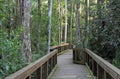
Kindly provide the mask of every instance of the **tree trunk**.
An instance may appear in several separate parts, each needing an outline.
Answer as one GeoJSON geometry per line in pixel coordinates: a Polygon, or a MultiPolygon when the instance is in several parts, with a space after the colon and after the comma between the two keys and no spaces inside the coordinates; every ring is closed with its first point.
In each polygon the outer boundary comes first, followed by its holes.
{"type": "Polygon", "coordinates": [[[82,29],[80,27],[80,15],[79,17],[80,13],[79,11],[80,5],[80,1],[78,0],[76,0],[76,45],[78,48],[79,46],[81,50],[83,48],[82,43],[82,37],[83,39],[82,34],[82,29]]]}
{"type": "Polygon", "coordinates": [[[76,1],[76,43],[77,47],[80,42],[78,41],[80,41],[79,38],[79,31],[80,23],[79,14],[79,10],[80,6],[79,1],[76,1]]]}
{"type": "Polygon", "coordinates": [[[67,40],[67,0],[65,0],[65,40],[64,40],[66,44],[67,40]]]}
{"type": "Polygon", "coordinates": [[[58,0],[58,8],[59,12],[58,10],[58,16],[59,28],[59,46],[61,43],[61,2],[62,1],[58,0]]]}
{"type": "Polygon", "coordinates": [[[16,4],[15,9],[15,21],[14,28],[17,28],[18,24],[19,26],[20,18],[20,0],[15,0],[15,6],[16,4]]]}
{"type": "Polygon", "coordinates": [[[51,25],[52,13],[52,0],[49,0],[48,2],[49,6],[48,17],[49,22],[48,20],[49,23],[48,24],[48,53],[50,53],[50,49],[51,39],[51,25]]]}
{"type": "Polygon", "coordinates": [[[40,31],[41,19],[41,0],[38,0],[38,22],[37,29],[37,33],[36,46],[37,51],[36,52],[38,53],[40,49],[40,31]]]}
{"type": "Polygon", "coordinates": [[[32,58],[31,60],[31,46],[30,33],[30,0],[24,0],[23,4],[24,2],[24,8],[23,6],[24,13],[22,21],[22,25],[24,30],[23,36],[22,40],[23,38],[23,48],[22,46],[23,54],[24,56],[26,61],[29,62],[31,62],[32,58]]]}
{"type": "Polygon", "coordinates": [[[71,11],[70,16],[71,14],[70,19],[70,42],[72,45],[72,33],[73,21],[73,13],[72,15],[73,11],[73,3],[71,3],[71,11]]]}
{"type": "Polygon", "coordinates": [[[86,7],[85,5],[86,8],[85,9],[86,16],[85,19],[85,29],[86,27],[85,32],[85,36],[84,45],[87,49],[88,45],[88,33],[89,29],[88,24],[89,26],[89,0],[85,0],[86,7]]]}

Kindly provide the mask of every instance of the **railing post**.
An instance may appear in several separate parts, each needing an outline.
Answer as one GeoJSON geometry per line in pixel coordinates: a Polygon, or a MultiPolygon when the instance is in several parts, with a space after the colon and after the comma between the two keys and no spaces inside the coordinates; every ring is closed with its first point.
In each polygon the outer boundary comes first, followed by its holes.
{"type": "Polygon", "coordinates": [[[97,76],[97,72],[96,74],[97,68],[97,64],[95,60],[94,62],[94,75],[97,76]]]}
{"type": "MultiPolygon", "coordinates": [[[[106,72],[104,72],[104,75],[105,79],[115,79],[113,78],[106,72]]],[[[118,79],[119,79],[119,78],[118,77],[118,79]]]]}
{"type": "Polygon", "coordinates": [[[46,72],[47,76],[48,78],[49,70],[49,62],[50,58],[46,63],[47,71],[46,69],[47,73],[46,72]]]}
{"type": "Polygon", "coordinates": [[[51,61],[51,72],[54,66],[53,60],[54,61],[52,56],[51,61]]]}
{"type": "Polygon", "coordinates": [[[105,70],[104,71],[104,79],[107,79],[107,74],[105,70]]]}
{"type": "Polygon", "coordinates": [[[97,63],[97,79],[99,79],[99,65],[97,63]]]}
{"type": "Polygon", "coordinates": [[[55,68],[55,54],[53,57],[53,64],[55,68]]]}
{"type": "Polygon", "coordinates": [[[88,66],[88,54],[86,52],[86,62],[88,66]]]}
{"type": "Polygon", "coordinates": [[[90,58],[89,60],[89,54],[88,57],[88,65],[89,67],[89,62],[90,58]]]}
{"type": "Polygon", "coordinates": [[[41,68],[37,69],[35,77],[35,79],[40,79],[40,73],[41,69],[39,69],[41,68]]]}
{"type": "Polygon", "coordinates": [[[40,79],[42,79],[42,67],[40,67],[40,79]]]}
{"type": "Polygon", "coordinates": [[[95,68],[94,64],[94,60],[92,58],[92,71],[94,75],[94,69],[95,71],[94,67],[95,68]]]}
{"type": "Polygon", "coordinates": [[[84,65],[87,61],[87,58],[85,50],[83,56],[84,54],[84,65]]]}
{"type": "Polygon", "coordinates": [[[55,66],[57,63],[57,53],[55,56],[55,66]]]}

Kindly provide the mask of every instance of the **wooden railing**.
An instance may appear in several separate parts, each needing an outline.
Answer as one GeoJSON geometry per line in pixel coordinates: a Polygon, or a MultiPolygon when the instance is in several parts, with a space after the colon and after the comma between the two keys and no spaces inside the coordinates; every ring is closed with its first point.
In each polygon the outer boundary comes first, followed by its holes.
{"type": "Polygon", "coordinates": [[[73,48],[73,63],[82,64],[84,64],[84,58],[83,51],[80,51],[83,49],[77,48],[73,48]]]}
{"type": "Polygon", "coordinates": [[[56,65],[57,63],[57,52],[59,51],[55,50],[50,53],[46,55],[40,59],[34,62],[20,70],[13,74],[5,78],[6,79],[47,79],[50,74],[56,65]]]}
{"type": "Polygon", "coordinates": [[[53,46],[49,49],[52,51],[56,49],[58,50],[58,54],[63,51],[67,49],[72,49],[72,45],[68,43],[64,43],[66,44],[62,44],[55,46],[53,46]]]}
{"type": "Polygon", "coordinates": [[[67,43],[65,44],[63,44],[56,46],[51,47],[51,52],[43,57],[27,66],[11,75],[5,78],[6,79],[48,79],[48,78],[50,74],[57,64],[57,54],[58,54],[63,51],[67,49],[73,48],[71,47],[73,46],[67,43]]]}
{"type": "Polygon", "coordinates": [[[86,63],[89,67],[91,71],[92,71],[94,76],[98,79],[120,79],[120,69],[117,68],[102,58],[94,53],[88,49],[85,49],[84,56],[84,62],[86,62],[86,63]]]}

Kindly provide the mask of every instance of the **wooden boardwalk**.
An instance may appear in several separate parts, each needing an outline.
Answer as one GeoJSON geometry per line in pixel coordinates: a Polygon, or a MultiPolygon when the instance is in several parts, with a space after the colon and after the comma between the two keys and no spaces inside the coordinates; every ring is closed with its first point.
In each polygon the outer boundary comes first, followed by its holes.
{"type": "Polygon", "coordinates": [[[90,75],[88,70],[87,69],[85,65],[74,64],[72,61],[72,50],[68,50],[67,52],[59,56],[58,57],[58,65],[56,70],[50,79],[93,79],[90,75]]]}

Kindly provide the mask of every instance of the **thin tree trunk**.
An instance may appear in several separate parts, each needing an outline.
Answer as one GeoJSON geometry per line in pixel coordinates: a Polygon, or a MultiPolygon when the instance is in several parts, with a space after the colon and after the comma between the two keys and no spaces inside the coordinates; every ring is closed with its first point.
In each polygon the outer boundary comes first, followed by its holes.
{"type": "MultiPolygon", "coordinates": [[[[11,34],[11,32],[12,28],[10,27],[11,23],[11,12],[10,7],[8,7],[9,14],[8,15],[8,21],[7,25],[8,31],[8,38],[10,38],[11,34]]],[[[10,0],[7,1],[8,6],[11,6],[10,5],[10,0]]]]}
{"type": "Polygon", "coordinates": [[[73,13],[72,15],[73,11],[73,3],[71,3],[71,11],[70,24],[70,42],[72,45],[72,33],[73,21],[73,13]]]}
{"type": "Polygon", "coordinates": [[[37,48],[37,54],[39,52],[40,48],[40,31],[41,19],[41,0],[38,0],[38,23],[37,27],[38,25],[37,30],[37,37],[36,42],[37,40],[36,44],[37,46],[36,50],[37,48]]]}
{"type": "Polygon", "coordinates": [[[49,0],[48,2],[49,6],[48,17],[49,20],[48,23],[49,21],[48,26],[48,53],[50,53],[50,49],[51,39],[51,25],[52,13],[52,0],[49,0]]]}
{"type": "Polygon", "coordinates": [[[23,6],[24,13],[22,21],[22,25],[24,30],[23,37],[23,48],[22,46],[23,54],[24,56],[26,61],[29,62],[31,62],[32,58],[31,60],[31,46],[30,33],[30,0],[24,0],[23,4],[24,2],[24,8],[23,6]]]}
{"type": "Polygon", "coordinates": [[[59,46],[61,43],[61,2],[62,1],[58,0],[58,8],[59,12],[58,10],[58,16],[59,28],[59,46]]]}
{"type": "Polygon", "coordinates": [[[20,16],[20,0],[15,0],[15,6],[16,4],[15,11],[15,21],[14,28],[18,28],[17,27],[19,24],[20,19],[19,21],[20,17],[19,19],[20,16]]]}
{"type": "Polygon", "coordinates": [[[86,7],[85,5],[86,8],[85,9],[86,14],[85,21],[85,29],[86,27],[85,32],[85,36],[84,45],[87,49],[88,45],[88,34],[89,26],[88,28],[89,20],[89,0],[85,0],[86,7]]]}
{"type": "Polygon", "coordinates": [[[65,0],[65,44],[67,41],[67,0],[65,0]]]}
{"type": "Polygon", "coordinates": [[[82,31],[80,27],[80,15],[79,17],[80,13],[79,11],[80,5],[80,1],[78,0],[76,0],[76,45],[78,48],[79,46],[81,50],[83,48],[82,43],[82,31]]]}
{"type": "Polygon", "coordinates": [[[76,3],[76,45],[80,44],[79,43],[79,29],[80,23],[79,14],[79,10],[80,6],[77,0],[76,3]]]}

